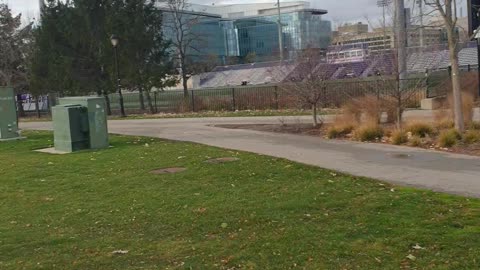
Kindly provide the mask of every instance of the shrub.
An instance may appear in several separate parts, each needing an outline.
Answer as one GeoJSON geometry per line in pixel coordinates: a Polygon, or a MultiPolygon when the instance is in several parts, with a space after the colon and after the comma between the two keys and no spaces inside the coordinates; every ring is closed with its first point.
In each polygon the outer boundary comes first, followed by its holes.
{"type": "MultiPolygon", "coordinates": [[[[393,97],[386,97],[382,98],[382,107],[384,112],[385,110],[387,117],[386,122],[389,123],[396,123],[397,121],[399,111],[398,110],[398,101],[393,97]]],[[[401,109],[400,113],[402,114],[403,110],[401,109]]]]}
{"type": "Polygon", "coordinates": [[[400,145],[404,144],[408,142],[408,137],[406,133],[405,132],[400,130],[397,130],[393,132],[391,136],[391,140],[392,144],[396,145],[400,145]]]}
{"type": "Polygon", "coordinates": [[[374,141],[383,137],[384,133],[384,130],[378,125],[377,125],[370,124],[365,126],[361,127],[355,131],[355,138],[360,141],[364,142],[369,141],[374,141]]]}
{"type": "Polygon", "coordinates": [[[446,118],[443,119],[438,121],[437,120],[435,124],[435,128],[439,130],[450,129],[454,128],[454,121],[446,118]]]}
{"type": "Polygon", "coordinates": [[[477,122],[473,121],[468,125],[468,129],[475,130],[480,130],[480,122],[477,122]]]}
{"type": "Polygon", "coordinates": [[[471,144],[480,142],[480,131],[476,130],[470,130],[466,132],[463,137],[463,141],[468,144],[471,144]]]}
{"type": "Polygon", "coordinates": [[[362,111],[360,107],[358,106],[354,100],[347,102],[346,104],[342,106],[342,118],[349,119],[354,122],[359,123],[361,122],[362,111]]]}
{"type": "Polygon", "coordinates": [[[442,147],[446,148],[454,146],[462,137],[460,133],[457,130],[453,129],[449,129],[451,130],[443,131],[440,135],[438,141],[439,146],[442,147]]]}
{"type": "Polygon", "coordinates": [[[409,140],[408,144],[413,147],[418,147],[422,145],[422,139],[418,136],[412,136],[409,140]]]}
{"type": "Polygon", "coordinates": [[[418,123],[414,123],[407,126],[407,131],[412,133],[412,135],[421,137],[422,138],[427,137],[425,136],[433,134],[434,130],[433,129],[430,125],[425,123],[417,122],[418,123]]]}
{"type": "Polygon", "coordinates": [[[361,97],[355,100],[355,102],[362,112],[364,114],[366,122],[372,124],[376,124],[380,123],[382,112],[381,103],[379,99],[375,96],[367,95],[368,96],[361,97]]]}
{"type": "Polygon", "coordinates": [[[473,120],[473,111],[475,100],[474,96],[470,93],[466,92],[463,92],[462,95],[462,109],[464,117],[464,121],[466,124],[470,124],[473,120]]]}
{"type": "MultiPolygon", "coordinates": [[[[473,121],[473,111],[475,100],[475,96],[472,92],[467,90],[463,90],[462,93],[462,109],[464,120],[464,121],[467,125],[473,121]]],[[[448,104],[451,110],[450,111],[452,119],[453,117],[454,100],[452,94],[449,94],[448,99],[448,104]]],[[[465,88],[463,89],[467,89],[469,88],[465,88]]]]}
{"type": "Polygon", "coordinates": [[[343,137],[349,134],[354,130],[354,126],[350,124],[346,124],[344,125],[335,125],[330,127],[327,131],[327,136],[329,139],[340,138],[338,137],[343,137]]]}

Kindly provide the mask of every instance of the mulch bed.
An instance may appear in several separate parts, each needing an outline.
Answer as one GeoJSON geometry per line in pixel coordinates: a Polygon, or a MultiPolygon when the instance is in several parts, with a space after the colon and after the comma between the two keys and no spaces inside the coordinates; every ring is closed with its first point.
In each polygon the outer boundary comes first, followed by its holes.
{"type": "MultiPolygon", "coordinates": [[[[315,137],[326,138],[326,135],[329,125],[325,124],[315,128],[310,124],[290,124],[286,125],[278,124],[245,124],[231,125],[225,124],[227,125],[216,125],[216,127],[231,129],[243,129],[267,132],[313,136],[315,137]]],[[[414,148],[420,148],[439,151],[443,152],[454,153],[476,156],[480,156],[480,144],[476,144],[466,145],[461,143],[451,148],[442,148],[430,145],[425,145],[414,148]]],[[[392,128],[395,126],[390,124],[382,126],[386,129],[392,128]]],[[[385,141],[380,140],[380,141],[370,143],[391,144],[385,141]]],[[[350,138],[339,138],[333,140],[353,140],[350,138]]],[[[412,147],[414,146],[402,145],[406,147],[412,147]]]]}

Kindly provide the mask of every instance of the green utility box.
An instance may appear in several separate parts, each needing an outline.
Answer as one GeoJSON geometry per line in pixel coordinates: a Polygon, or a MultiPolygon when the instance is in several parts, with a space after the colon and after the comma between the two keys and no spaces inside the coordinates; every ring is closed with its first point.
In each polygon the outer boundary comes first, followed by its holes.
{"type": "Polygon", "coordinates": [[[87,149],[89,149],[89,140],[88,117],[87,109],[80,105],[60,105],[52,108],[52,115],[54,120],[53,124],[54,134],[54,143],[56,151],[67,152],[72,152],[87,149]]]}
{"type": "Polygon", "coordinates": [[[55,142],[55,150],[66,152],[71,152],[83,149],[101,149],[109,147],[106,106],[105,99],[100,97],[70,97],[58,99],[60,105],[53,107],[53,115],[55,142]]]}
{"type": "Polygon", "coordinates": [[[20,138],[18,127],[18,120],[15,101],[13,88],[0,88],[0,141],[5,140],[14,140],[20,138]]]}
{"type": "Polygon", "coordinates": [[[109,147],[108,133],[107,120],[106,103],[104,97],[69,97],[59,99],[59,104],[78,104],[83,106],[87,108],[88,115],[89,137],[90,145],[90,149],[101,149],[109,147]]]}

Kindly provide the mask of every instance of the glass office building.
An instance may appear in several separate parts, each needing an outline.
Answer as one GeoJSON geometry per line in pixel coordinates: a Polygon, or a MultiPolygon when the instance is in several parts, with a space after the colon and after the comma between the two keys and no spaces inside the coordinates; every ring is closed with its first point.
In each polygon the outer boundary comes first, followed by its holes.
{"type": "MultiPolygon", "coordinates": [[[[292,56],[299,52],[308,48],[326,49],[330,45],[331,39],[331,23],[322,19],[322,13],[315,10],[308,9],[281,14],[283,47],[286,54],[292,56]]],[[[240,46],[239,56],[244,56],[251,52],[255,52],[258,55],[278,54],[279,50],[278,25],[278,15],[272,15],[268,16],[262,16],[250,18],[242,18],[234,21],[235,27],[239,34],[238,39],[240,46]]]]}
{"type": "MultiPolygon", "coordinates": [[[[217,55],[221,59],[228,57],[244,57],[252,53],[258,56],[260,60],[273,56],[278,56],[279,50],[278,15],[269,15],[231,19],[222,18],[218,15],[205,13],[191,12],[185,12],[185,18],[192,18],[196,16],[197,23],[192,28],[193,34],[199,38],[192,44],[194,48],[189,54],[193,56],[217,55]]],[[[285,57],[293,57],[297,53],[308,48],[325,49],[331,44],[331,23],[322,18],[326,11],[311,9],[303,9],[296,11],[281,13],[282,31],[282,37],[285,57]]],[[[173,18],[171,12],[165,11],[164,24],[168,25],[168,21],[173,18]]],[[[167,38],[173,38],[174,34],[169,27],[164,31],[167,38]]]]}
{"type": "Polygon", "coordinates": [[[197,12],[184,11],[175,19],[174,13],[171,12],[167,9],[160,9],[163,13],[163,26],[162,28],[165,38],[172,41],[172,43],[177,44],[177,28],[182,27],[185,38],[182,40],[186,43],[187,49],[187,54],[194,60],[211,55],[215,55],[222,59],[227,55],[226,44],[226,33],[222,24],[222,20],[220,15],[197,12]]]}

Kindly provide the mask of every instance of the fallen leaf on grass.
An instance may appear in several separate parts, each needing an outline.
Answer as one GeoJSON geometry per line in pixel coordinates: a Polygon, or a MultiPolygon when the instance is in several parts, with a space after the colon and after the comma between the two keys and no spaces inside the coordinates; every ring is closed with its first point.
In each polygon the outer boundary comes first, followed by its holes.
{"type": "Polygon", "coordinates": [[[410,260],[415,261],[416,259],[416,257],[414,255],[410,254],[407,256],[405,257],[408,258],[410,260]]]}
{"type": "Polygon", "coordinates": [[[128,254],[129,251],[127,250],[116,250],[112,252],[112,254],[117,255],[121,255],[128,254]]]}
{"type": "Polygon", "coordinates": [[[416,245],[412,247],[412,248],[416,250],[421,250],[426,248],[422,247],[418,244],[416,244],[416,245]]]}

